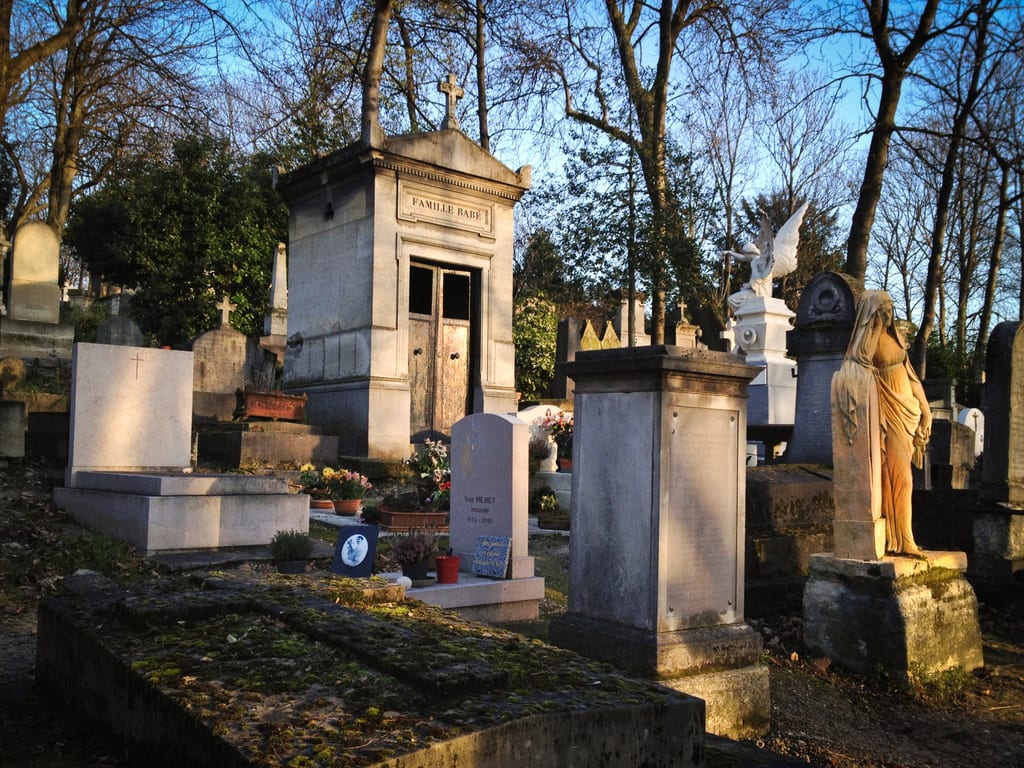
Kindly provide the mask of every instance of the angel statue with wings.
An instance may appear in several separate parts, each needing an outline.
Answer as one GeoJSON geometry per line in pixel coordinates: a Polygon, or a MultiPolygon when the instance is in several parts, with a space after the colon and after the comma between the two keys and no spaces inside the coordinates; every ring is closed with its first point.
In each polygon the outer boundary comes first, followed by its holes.
{"type": "Polygon", "coordinates": [[[759,235],[755,241],[744,246],[740,252],[728,251],[719,252],[723,259],[731,257],[737,261],[751,263],[751,278],[739,291],[730,295],[727,300],[731,313],[735,314],[745,301],[756,296],[771,298],[774,279],[790,274],[797,267],[797,249],[799,238],[799,230],[809,202],[804,202],[780,229],[777,234],[773,234],[769,220],[762,210],[759,235]]]}

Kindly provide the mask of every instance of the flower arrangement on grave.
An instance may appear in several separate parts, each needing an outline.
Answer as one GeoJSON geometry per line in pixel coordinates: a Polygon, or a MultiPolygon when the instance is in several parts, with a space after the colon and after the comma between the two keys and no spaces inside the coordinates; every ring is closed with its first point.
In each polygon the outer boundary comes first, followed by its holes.
{"type": "Polygon", "coordinates": [[[450,501],[450,459],[447,446],[439,441],[428,439],[424,441],[425,450],[416,452],[402,462],[414,473],[416,483],[421,489],[421,502],[438,509],[448,510],[450,501]]]}
{"type": "Polygon", "coordinates": [[[368,490],[373,488],[367,477],[357,472],[346,469],[333,470],[326,466],[322,472],[327,476],[326,488],[331,500],[353,500],[362,499],[368,490]]]}
{"type": "Polygon", "coordinates": [[[428,530],[411,529],[407,533],[396,536],[392,546],[392,553],[396,561],[403,566],[412,565],[427,561],[431,557],[438,553],[437,534],[428,530]]]}
{"type": "Polygon", "coordinates": [[[543,516],[557,514],[560,509],[559,501],[554,490],[547,486],[543,486],[536,491],[532,497],[530,503],[530,512],[539,516],[543,516]]]}
{"type": "Polygon", "coordinates": [[[557,450],[557,457],[561,459],[572,459],[574,419],[572,414],[567,414],[561,410],[555,415],[549,409],[541,426],[547,429],[549,434],[556,444],[557,450]]]}
{"type": "Polygon", "coordinates": [[[332,467],[326,466],[319,470],[312,464],[304,464],[300,469],[300,473],[297,481],[302,493],[326,497],[332,500],[345,500],[362,499],[367,491],[373,488],[367,477],[357,472],[342,468],[336,470],[332,467]]]}
{"type": "Polygon", "coordinates": [[[317,495],[326,495],[327,483],[327,479],[312,463],[306,463],[301,466],[297,481],[301,493],[317,495]]]}

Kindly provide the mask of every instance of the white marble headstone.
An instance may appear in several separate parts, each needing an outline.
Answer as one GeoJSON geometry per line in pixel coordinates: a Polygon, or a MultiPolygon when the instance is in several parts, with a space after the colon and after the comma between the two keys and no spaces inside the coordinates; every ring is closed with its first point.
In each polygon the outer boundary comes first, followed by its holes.
{"type": "Polygon", "coordinates": [[[549,445],[549,453],[540,463],[539,470],[545,472],[553,472],[557,470],[556,458],[557,454],[557,447],[551,438],[549,431],[544,425],[546,418],[550,415],[558,414],[558,409],[547,405],[535,405],[520,409],[515,416],[529,425],[531,439],[543,442],[546,441],[549,445]]]}
{"type": "Polygon", "coordinates": [[[512,578],[533,577],[533,559],[528,556],[528,510],[529,476],[528,461],[529,425],[514,416],[491,414],[473,414],[453,424],[450,453],[451,474],[450,544],[455,553],[462,555],[464,563],[472,561],[479,536],[509,537],[512,541],[510,574],[512,578]]]}
{"type": "Polygon", "coordinates": [[[69,455],[66,485],[74,488],[77,473],[83,471],[180,471],[191,464],[193,354],[185,351],[79,343],[74,346],[72,365],[71,422],[69,455]]]}
{"type": "Polygon", "coordinates": [[[62,288],[58,285],[59,273],[59,240],[51,227],[41,222],[34,222],[21,226],[15,233],[12,262],[8,313],[12,320],[20,320],[58,324],[62,288]]]}

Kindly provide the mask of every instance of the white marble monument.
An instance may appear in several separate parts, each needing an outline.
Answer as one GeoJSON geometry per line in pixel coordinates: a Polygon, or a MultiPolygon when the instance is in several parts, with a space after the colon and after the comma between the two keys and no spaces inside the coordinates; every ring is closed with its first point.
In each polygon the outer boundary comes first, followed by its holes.
{"type": "Polygon", "coordinates": [[[82,524],[126,541],[145,551],[266,545],[278,530],[308,530],[308,497],[289,493],[285,478],[192,474],[191,451],[193,356],[191,352],[81,343],[75,345],[72,367],[71,432],[65,487],[54,489],[54,502],[82,524]]]}

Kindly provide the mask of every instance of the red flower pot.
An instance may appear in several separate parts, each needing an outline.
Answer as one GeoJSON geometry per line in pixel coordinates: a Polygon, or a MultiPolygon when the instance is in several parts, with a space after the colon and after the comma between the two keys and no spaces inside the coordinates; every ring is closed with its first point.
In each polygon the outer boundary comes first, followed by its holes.
{"type": "Polygon", "coordinates": [[[436,570],[437,582],[440,584],[452,584],[458,582],[459,569],[461,557],[458,555],[438,555],[436,558],[436,570]]]}

